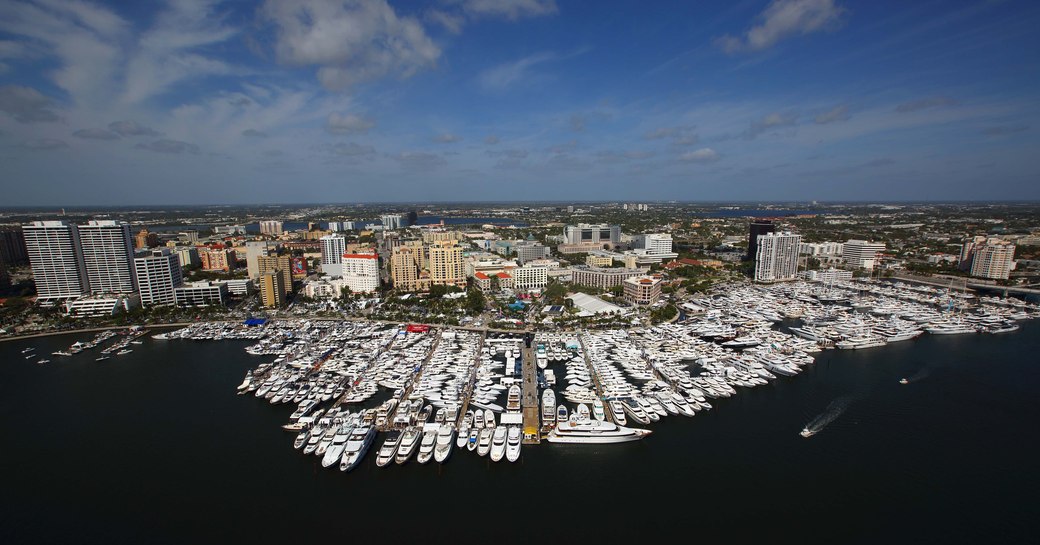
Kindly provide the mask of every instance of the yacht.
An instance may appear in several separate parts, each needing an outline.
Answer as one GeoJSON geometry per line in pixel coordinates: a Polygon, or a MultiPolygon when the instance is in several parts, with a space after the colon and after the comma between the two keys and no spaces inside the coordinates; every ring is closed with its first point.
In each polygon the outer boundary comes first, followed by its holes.
{"type": "Polygon", "coordinates": [[[593,400],[593,406],[592,413],[593,417],[597,420],[603,421],[606,419],[605,414],[604,405],[602,401],[598,398],[593,400]]]}
{"type": "Polygon", "coordinates": [[[521,390],[519,386],[514,384],[509,388],[506,407],[508,411],[521,411],[521,390]]]}
{"type": "Polygon", "coordinates": [[[473,451],[477,448],[479,437],[480,430],[475,427],[470,430],[470,431],[466,446],[467,450],[473,451]]]}
{"type": "Polygon", "coordinates": [[[326,450],[322,459],[321,465],[326,468],[339,463],[347,443],[348,438],[353,430],[353,427],[347,424],[342,424],[337,430],[330,445],[326,450]]]}
{"type": "Polygon", "coordinates": [[[583,414],[579,412],[571,416],[566,422],[560,423],[549,434],[547,440],[553,443],[598,444],[620,443],[639,440],[650,434],[650,430],[626,427],[607,422],[589,418],[587,414],[583,414]]]}
{"type": "Polygon", "coordinates": [[[494,429],[492,436],[492,443],[490,451],[490,457],[492,461],[499,462],[504,457],[506,448],[506,441],[507,431],[506,426],[499,426],[494,429]]]}
{"type": "Polygon", "coordinates": [[[561,423],[566,421],[568,417],[568,411],[565,405],[561,403],[557,406],[556,411],[556,420],[557,424],[561,423]]]}
{"type": "Polygon", "coordinates": [[[550,389],[545,389],[542,394],[541,400],[542,406],[541,416],[543,425],[548,426],[554,425],[556,421],[556,403],[554,391],[550,389]]]}
{"type": "Polygon", "coordinates": [[[800,432],[801,437],[807,438],[815,434],[815,431],[810,430],[807,426],[800,432]]]}
{"type": "Polygon", "coordinates": [[[465,421],[459,429],[458,434],[456,438],[456,448],[463,448],[468,440],[470,429],[470,424],[465,421]]]}
{"type": "Polygon", "coordinates": [[[384,467],[394,460],[396,452],[398,449],[402,436],[401,432],[392,431],[385,440],[377,454],[376,463],[377,467],[384,467]]]}
{"type": "Polygon", "coordinates": [[[436,445],[438,432],[439,428],[430,427],[430,428],[423,431],[416,460],[421,464],[425,464],[433,458],[434,450],[436,445]]]}
{"type": "Polygon", "coordinates": [[[403,432],[401,439],[395,458],[395,462],[400,465],[406,463],[416,449],[421,435],[421,429],[417,427],[409,427],[403,432]]]}
{"type": "MultiPolygon", "coordinates": [[[[434,459],[439,463],[444,463],[450,455],[455,432],[453,428],[450,424],[442,424],[439,428],[437,433],[434,454],[434,459]]],[[[460,447],[463,445],[456,445],[460,447]]]]}
{"type": "Polygon", "coordinates": [[[888,342],[883,338],[875,336],[858,336],[856,337],[851,337],[835,343],[835,346],[840,349],[862,349],[883,346],[888,342]]]}
{"type": "Polygon", "coordinates": [[[611,413],[614,421],[620,425],[627,425],[627,419],[621,402],[615,399],[611,399],[608,403],[610,407],[611,413]]]}
{"type": "Polygon", "coordinates": [[[742,337],[738,337],[732,340],[721,343],[721,346],[729,348],[736,348],[736,349],[753,347],[762,343],[761,339],[749,336],[742,337]]]}
{"type": "Polygon", "coordinates": [[[355,427],[352,431],[342,455],[339,468],[340,470],[349,472],[358,466],[370,447],[377,433],[376,428],[370,425],[361,425],[355,427]]]}
{"type": "Polygon", "coordinates": [[[519,458],[521,447],[521,442],[522,438],[521,431],[519,426],[514,425],[509,427],[507,436],[506,457],[509,462],[516,462],[519,458]]]}
{"type": "Polygon", "coordinates": [[[484,428],[479,433],[477,445],[477,455],[484,456],[489,453],[491,447],[494,430],[491,428],[484,428]]]}

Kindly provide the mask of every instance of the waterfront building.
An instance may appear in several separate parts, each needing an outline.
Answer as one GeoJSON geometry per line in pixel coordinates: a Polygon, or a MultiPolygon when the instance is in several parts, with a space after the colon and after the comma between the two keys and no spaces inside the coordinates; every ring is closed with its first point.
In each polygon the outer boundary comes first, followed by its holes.
{"type": "Polygon", "coordinates": [[[122,293],[116,294],[108,293],[106,294],[94,294],[66,300],[64,304],[65,313],[74,318],[97,317],[108,317],[140,307],[140,296],[136,293],[122,293]]]}
{"type": "Polygon", "coordinates": [[[401,228],[404,220],[400,214],[385,214],[380,217],[380,219],[383,229],[388,230],[396,230],[401,228]]]}
{"type": "Polygon", "coordinates": [[[109,220],[93,220],[78,226],[88,290],[92,293],[132,293],[137,291],[136,278],[133,269],[134,250],[128,223],[109,220]]]}
{"type": "Polygon", "coordinates": [[[987,239],[987,236],[973,236],[963,242],[959,258],[959,269],[966,271],[970,271],[972,265],[974,254],[976,248],[985,244],[987,239]]]}
{"type": "Polygon", "coordinates": [[[800,273],[800,276],[806,280],[816,282],[827,283],[851,281],[853,277],[852,271],[838,269],[832,268],[821,270],[811,270],[800,273]]]}
{"type": "Polygon", "coordinates": [[[513,280],[513,289],[517,291],[522,291],[541,290],[548,284],[548,268],[539,266],[525,266],[510,270],[507,274],[511,276],[513,280]]]}
{"type": "Polygon", "coordinates": [[[606,289],[620,286],[625,279],[646,274],[650,270],[647,268],[604,268],[581,266],[572,267],[572,276],[571,280],[574,284],[606,289]]]}
{"type": "Polygon", "coordinates": [[[292,293],[293,280],[292,277],[292,260],[290,255],[286,254],[276,255],[258,256],[257,259],[258,268],[261,276],[268,272],[277,270],[284,280],[279,284],[285,290],[284,295],[288,295],[292,293]]]}
{"type": "Polygon", "coordinates": [[[265,220],[259,222],[260,234],[265,235],[277,236],[283,234],[283,222],[276,220],[265,220]]]}
{"type": "Polygon", "coordinates": [[[342,258],[343,254],[347,252],[347,246],[346,237],[342,235],[326,235],[319,239],[321,246],[321,265],[320,269],[323,274],[338,276],[342,274],[341,267],[342,258]]]}
{"type": "Polygon", "coordinates": [[[36,221],[23,226],[23,233],[36,287],[39,302],[49,304],[57,300],[79,297],[89,292],[78,230],[76,226],[62,221],[36,221]]]}
{"type": "Polygon", "coordinates": [[[431,285],[451,285],[463,288],[466,286],[465,264],[461,247],[449,241],[442,241],[430,246],[429,250],[430,272],[430,279],[431,285]]]}
{"type": "Polygon", "coordinates": [[[233,250],[221,249],[203,249],[199,254],[200,263],[203,270],[212,271],[219,271],[230,272],[235,270],[236,266],[236,254],[233,250]]]}
{"type": "Polygon", "coordinates": [[[229,293],[233,295],[248,295],[254,292],[254,286],[252,280],[248,279],[230,279],[222,282],[227,285],[229,293]]]}
{"type": "Polygon", "coordinates": [[[363,253],[343,254],[341,263],[342,273],[342,279],[345,286],[350,288],[351,292],[358,293],[370,293],[378,290],[380,283],[378,256],[374,251],[370,253],[363,253]]]}
{"type": "Polygon", "coordinates": [[[175,289],[175,304],[183,307],[190,306],[226,305],[230,293],[226,282],[212,282],[204,281],[197,282],[187,283],[175,289]]]}
{"type": "Polygon", "coordinates": [[[260,290],[262,305],[268,308],[280,308],[284,306],[286,302],[286,296],[287,290],[285,284],[285,276],[280,269],[275,269],[262,273],[260,277],[260,290]]]}
{"type": "Polygon", "coordinates": [[[745,258],[747,260],[752,260],[756,259],[757,253],[757,243],[758,237],[767,234],[776,232],[776,226],[771,220],[757,219],[751,221],[749,225],[749,232],[747,248],[747,252],[745,258]]]}
{"type": "Polygon", "coordinates": [[[853,239],[844,243],[842,250],[842,257],[845,259],[847,266],[856,269],[865,269],[871,272],[880,260],[879,254],[885,251],[886,247],[884,243],[853,239]]]}
{"type": "Polygon", "coordinates": [[[623,281],[624,299],[635,305],[649,305],[657,302],[661,295],[662,291],[662,275],[644,275],[627,278],[623,281]]]}
{"type": "Polygon", "coordinates": [[[612,247],[616,246],[620,242],[621,234],[621,229],[619,225],[597,224],[588,224],[580,223],[576,225],[569,225],[565,226],[563,234],[564,238],[564,244],[583,244],[596,245],[601,248],[605,246],[612,247]]]}
{"type": "Polygon", "coordinates": [[[146,307],[176,304],[175,289],[182,284],[182,273],[178,257],[167,248],[163,248],[150,251],[135,258],[134,267],[141,298],[141,304],[146,307]]]}
{"type": "Polygon", "coordinates": [[[1016,246],[1004,240],[990,238],[983,244],[975,247],[970,270],[971,276],[996,280],[1000,279],[1005,280],[1009,278],[1010,272],[1015,268],[1013,259],[1016,246]]]}
{"type": "Polygon", "coordinates": [[[775,232],[757,236],[754,279],[758,282],[772,282],[792,280],[796,277],[798,266],[798,252],[801,236],[787,232],[775,232]]]}

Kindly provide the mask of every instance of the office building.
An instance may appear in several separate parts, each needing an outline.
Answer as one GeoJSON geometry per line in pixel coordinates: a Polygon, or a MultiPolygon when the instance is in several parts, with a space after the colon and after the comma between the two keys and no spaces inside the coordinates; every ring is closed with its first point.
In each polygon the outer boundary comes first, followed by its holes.
{"type": "Polygon", "coordinates": [[[431,285],[451,285],[464,288],[466,284],[465,265],[462,248],[449,241],[435,243],[429,249],[429,268],[431,285]]]}
{"type": "Polygon", "coordinates": [[[970,271],[972,264],[974,255],[976,248],[986,244],[987,237],[983,236],[975,236],[966,240],[962,245],[958,263],[961,270],[970,271]]]}
{"type": "Polygon", "coordinates": [[[150,233],[146,228],[142,228],[134,237],[134,248],[140,250],[147,249],[158,245],[158,237],[155,233],[150,233]]]}
{"type": "Polygon", "coordinates": [[[241,225],[227,225],[223,226],[215,226],[213,229],[215,234],[220,235],[242,235],[246,234],[246,230],[245,226],[241,225]]]}
{"type": "Polygon", "coordinates": [[[229,290],[226,282],[214,282],[205,281],[197,282],[187,283],[175,289],[175,305],[184,307],[191,306],[226,305],[229,297],[229,290]]]}
{"type": "Polygon", "coordinates": [[[406,246],[397,247],[391,255],[390,271],[394,289],[402,291],[419,291],[424,289],[420,280],[420,275],[422,259],[422,247],[406,246]]]}
{"type": "Polygon", "coordinates": [[[483,292],[487,292],[491,291],[492,287],[492,282],[490,276],[482,272],[478,272],[473,275],[474,280],[474,284],[483,292]]]}
{"type": "Polygon", "coordinates": [[[637,276],[645,275],[649,269],[645,268],[602,268],[582,266],[577,266],[572,268],[572,282],[577,285],[581,285],[599,288],[604,290],[613,288],[621,285],[625,279],[637,276]]]}
{"type": "Polygon", "coordinates": [[[462,239],[462,238],[459,232],[440,229],[422,229],[422,241],[427,244],[431,244],[437,242],[449,242],[456,243],[462,239]]]}
{"type": "Polygon", "coordinates": [[[745,260],[751,260],[756,259],[757,251],[757,240],[759,236],[776,232],[776,225],[770,220],[754,220],[750,222],[749,229],[748,248],[745,260]]]}
{"type": "Polygon", "coordinates": [[[286,254],[278,255],[259,256],[257,259],[258,267],[261,277],[266,273],[277,270],[282,277],[282,281],[279,285],[285,290],[284,295],[288,295],[292,293],[293,282],[292,275],[292,260],[290,255],[286,254]]]}
{"type": "Polygon", "coordinates": [[[178,257],[167,248],[152,250],[135,258],[134,267],[141,298],[141,304],[145,307],[168,305],[172,305],[176,303],[175,289],[182,284],[182,274],[178,257]]]}
{"type": "Polygon", "coordinates": [[[347,250],[347,246],[346,237],[342,235],[326,235],[319,239],[321,247],[321,264],[320,269],[323,274],[338,276],[342,274],[340,265],[343,255],[347,250]]]}
{"type": "Polygon", "coordinates": [[[1009,278],[1010,273],[1014,268],[1014,255],[1016,246],[1006,241],[992,238],[975,248],[970,271],[971,276],[997,280],[1005,280],[1009,278]]]}
{"type": "Polygon", "coordinates": [[[182,268],[198,266],[202,264],[200,259],[198,249],[194,247],[176,247],[172,249],[177,255],[182,268]]]}
{"type": "Polygon", "coordinates": [[[853,277],[852,271],[846,270],[831,268],[823,270],[816,270],[804,271],[798,275],[808,281],[826,283],[840,282],[847,281],[851,281],[853,277]]]}
{"type": "Polygon", "coordinates": [[[186,230],[178,233],[178,240],[184,243],[189,244],[197,244],[199,240],[198,230],[186,230]]]}
{"type": "Polygon", "coordinates": [[[648,255],[672,255],[673,240],[671,234],[647,234],[642,237],[642,247],[648,255]]]}
{"type": "Polygon", "coordinates": [[[567,225],[564,229],[564,244],[577,245],[577,244],[596,245],[602,248],[605,246],[613,248],[620,242],[621,232],[620,226],[616,225],[598,224],[588,224],[580,223],[576,225],[567,225]]]}
{"type": "Polygon", "coordinates": [[[229,293],[232,295],[248,295],[254,292],[254,286],[251,279],[230,279],[222,282],[227,285],[229,293]]]}
{"type": "Polygon", "coordinates": [[[757,236],[754,279],[758,282],[773,282],[791,280],[796,277],[798,270],[798,252],[801,236],[787,232],[775,232],[757,236]]]}
{"type": "Polygon", "coordinates": [[[855,269],[865,269],[869,271],[873,270],[880,260],[879,254],[883,253],[886,248],[884,242],[874,242],[862,240],[849,240],[843,245],[842,252],[842,256],[848,266],[855,269]]]}
{"type": "Polygon", "coordinates": [[[36,221],[23,226],[23,231],[27,252],[35,281],[38,300],[48,305],[56,300],[77,297],[90,293],[82,257],[82,250],[77,226],[61,221],[36,221]]]}
{"type": "Polygon", "coordinates": [[[586,256],[585,263],[588,267],[610,267],[613,263],[613,257],[610,255],[600,255],[593,253],[586,256]]]}
{"type": "Polygon", "coordinates": [[[402,216],[398,214],[387,214],[380,217],[382,225],[385,230],[393,230],[400,229],[403,225],[404,220],[402,216]]]}
{"type": "Polygon", "coordinates": [[[659,275],[645,275],[627,278],[623,281],[624,299],[635,305],[649,305],[657,302],[661,295],[662,291],[662,277],[659,275]]]}
{"type": "Polygon", "coordinates": [[[380,281],[380,274],[378,259],[378,254],[373,253],[363,253],[343,254],[341,263],[342,273],[342,279],[345,286],[350,288],[351,292],[358,293],[372,293],[379,289],[380,281]]]}
{"type": "Polygon", "coordinates": [[[507,271],[513,280],[513,289],[517,291],[522,291],[541,290],[548,284],[548,267],[524,266],[507,271]]]}
{"type": "Polygon", "coordinates": [[[800,255],[807,255],[813,257],[834,257],[841,256],[843,251],[843,243],[835,242],[809,243],[802,242],[799,246],[799,251],[800,255]]]}
{"type": "Polygon", "coordinates": [[[66,300],[64,304],[65,313],[74,318],[97,317],[110,317],[120,313],[134,309],[140,306],[140,296],[135,293],[125,293],[123,294],[94,294],[66,300]]]}
{"type": "Polygon", "coordinates": [[[269,255],[277,250],[277,245],[275,244],[263,241],[246,242],[246,258],[248,279],[258,279],[261,273],[258,262],[258,258],[269,255]]]}
{"type": "Polygon", "coordinates": [[[522,265],[534,260],[543,259],[550,256],[550,248],[536,242],[523,242],[515,245],[513,249],[516,253],[517,262],[522,265]]]}
{"type": "Polygon", "coordinates": [[[133,267],[134,251],[129,225],[123,222],[107,220],[99,221],[93,220],[78,226],[82,255],[88,288],[91,293],[132,293],[138,291],[133,267]]]}
{"type": "Polygon", "coordinates": [[[265,235],[277,236],[283,234],[283,222],[276,220],[265,220],[259,222],[260,234],[265,235]]]}
{"type": "Polygon", "coordinates": [[[280,308],[284,306],[286,302],[286,296],[287,290],[285,284],[285,276],[278,268],[262,273],[260,277],[260,290],[262,305],[269,308],[280,308]]]}

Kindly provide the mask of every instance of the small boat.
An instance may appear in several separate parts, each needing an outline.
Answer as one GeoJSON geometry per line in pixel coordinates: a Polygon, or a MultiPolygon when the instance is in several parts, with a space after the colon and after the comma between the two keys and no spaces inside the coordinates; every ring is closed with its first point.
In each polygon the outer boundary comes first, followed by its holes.
{"type": "Polygon", "coordinates": [[[124,355],[129,353],[133,351],[132,349],[124,349],[117,352],[115,353],[118,355],[124,355]]]}
{"type": "Polygon", "coordinates": [[[807,427],[805,427],[800,433],[801,437],[807,438],[815,434],[815,432],[811,430],[807,427]]]}
{"type": "Polygon", "coordinates": [[[38,364],[43,364],[48,363],[51,361],[48,359],[41,359],[36,362],[38,364]]]}
{"type": "Polygon", "coordinates": [[[567,422],[568,418],[568,411],[565,405],[561,403],[557,406],[556,411],[556,415],[557,413],[556,419],[557,423],[567,422]]]}
{"type": "Polygon", "coordinates": [[[110,356],[101,356],[97,358],[96,357],[95,361],[102,361],[106,360],[110,358],[110,356]]]}
{"type": "Polygon", "coordinates": [[[904,378],[903,378],[899,380],[899,383],[905,385],[909,383],[908,379],[904,378]]]}
{"type": "Polygon", "coordinates": [[[478,428],[474,427],[470,431],[466,447],[469,451],[473,451],[477,448],[479,432],[478,428]]]}

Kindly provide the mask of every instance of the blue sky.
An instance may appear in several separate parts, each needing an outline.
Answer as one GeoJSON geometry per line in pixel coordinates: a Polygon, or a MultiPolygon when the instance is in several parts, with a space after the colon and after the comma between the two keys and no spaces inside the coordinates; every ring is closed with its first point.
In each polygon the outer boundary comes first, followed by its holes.
{"type": "Polygon", "coordinates": [[[428,2],[365,0],[91,2],[70,0],[0,0],[0,156],[4,205],[267,203],[454,200],[887,200],[1040,199],[1040,3],[1029,1],[940,1],[756,0],[709,2],[629,2],[541,0],[444,0],[428,2]]]}

